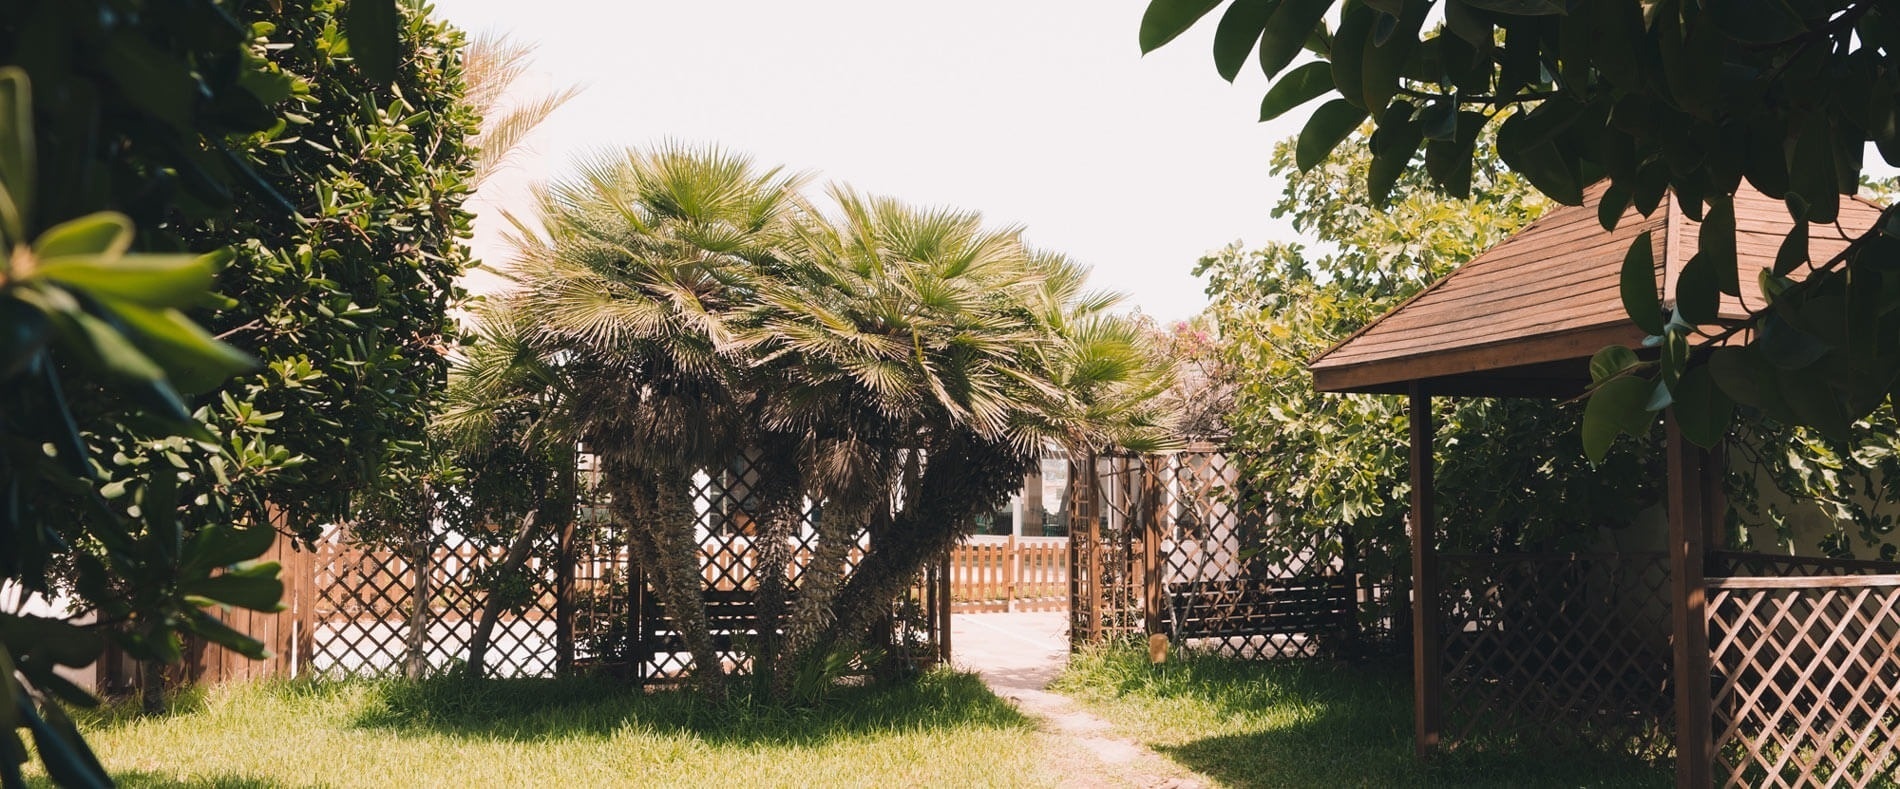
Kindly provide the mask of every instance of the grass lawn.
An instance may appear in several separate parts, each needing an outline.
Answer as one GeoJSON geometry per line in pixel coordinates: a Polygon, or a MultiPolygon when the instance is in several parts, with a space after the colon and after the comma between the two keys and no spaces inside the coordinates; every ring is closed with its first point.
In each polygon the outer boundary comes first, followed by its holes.
{"type": "Polygon", "coordinates": [[[739,701],[723,706],[706,705],[679,691],[643,694],[612,682],[589,680],[505,680],[473,685],[458,681],[404,682],[274,683],[221,687],[180,705],[189,711],[160,718],[145,718],[123,708],[88,714],[80,724],[104,762],[125,787],[482,786],[1047,786],[1059,778],[1044,773],[1033,747],[1033,724],[968,675],[940,672],[903,686],[844,688],[819,708],[787,712],[739,701]]]}
{"type": "Polygon", "coordinates": [[[1053,689],[1079,700],[1095,714],[1114,723],[1124,735],[1140,741],[1189,768],[1231,785],[1257,787],[1416,786],[1580,787],[1673,785],[1673,772],[1620,758],[1454,752],[1423,768],[1413,761],[1410,675],[1358,667],[1287,661],[1241,661],[1205,656],[1176,659],[1157,667],[1148,665],[1145,652],[1123,650],[1078,654],[1053,689]]]}

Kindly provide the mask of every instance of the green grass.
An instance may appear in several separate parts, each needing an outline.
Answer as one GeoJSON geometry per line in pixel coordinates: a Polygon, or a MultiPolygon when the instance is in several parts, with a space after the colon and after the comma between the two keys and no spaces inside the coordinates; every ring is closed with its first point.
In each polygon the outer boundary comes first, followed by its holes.
{"type": "Polygon", "coordinates": [[[784,710],[742,701],[710,706],[683,692],[644,693],[600,680],[549,680],[305,683],[272,683],[218,688],[180,703],[185,712],[145,718],[124,707],[88,714],[80,724],[108,767],[125,787],[430,786],[692,786],[696,787],[924,785],[965,787],[1053,785],[1059,777],[1045,774],[1033,750],[1033,724],[968,675],[940,672],[903,685],[845,688],[816,709],[784,710]]]}
{"type": "Polygon", "coordinates": [[[1410,677],[1396,672],[1313,662],[1233,660],[1195,655],[1150,667],[1143,651],[1114,650],[1077,655],[1052,689],[1075,698],[1121,731],[1189,768],[1230,785],[1253,787],[1420,786],[1572,787],[1670,786],[1674,774],[1623,757],[1569,754],[1448,752],[1423,767],[1413,760],[1410,677]]]}

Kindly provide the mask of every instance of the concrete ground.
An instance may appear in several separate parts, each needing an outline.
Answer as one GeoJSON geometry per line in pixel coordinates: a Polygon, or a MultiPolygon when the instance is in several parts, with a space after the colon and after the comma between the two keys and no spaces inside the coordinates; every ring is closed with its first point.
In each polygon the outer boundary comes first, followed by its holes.
{"type": "Polygon", "coordinates": [[[1139,787],[1143,789],[1186,789],[1213,785],[1212,781],[1173,762],[1133,740],[1116,734],[1113,724],[1088,712],[1073,700],[1045,689],[1062,671],[1069,655],[1068,612],[1032,613],[958,614],[952,618],[952,662],[958,668],[977,673],[996,694],[1007,699],[1039,724],[1037,743],[1065,787],[1139,787]]]}

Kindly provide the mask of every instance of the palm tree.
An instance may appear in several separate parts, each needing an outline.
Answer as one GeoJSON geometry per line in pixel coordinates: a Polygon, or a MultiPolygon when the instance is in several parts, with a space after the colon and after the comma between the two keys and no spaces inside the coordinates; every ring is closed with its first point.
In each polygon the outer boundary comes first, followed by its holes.
{"type": "MultiPolygon", "coordinates": [[[[799,177],[756,168],[744,156],[671,147],[590,161],[576,177],[542,190],[540,227],[520,234],[511,273],[517,287],[501,301],[532,329],[527,345],[544,368],[559,370],[566,431],[599,456],[613,505],[628,530],[643,569],[693,656],[695,676],[714,697],[724,693],[723,673],[705,615],[695,515],[689,493],[693,472],[722,466],[756,442],[749,415],[762,397],[746,324],[757,281],[777,267],[774,251],[803,209],[796,193],[799,177]]],[[[795,502],[795,493],[779,492],[773,500],[795,502]]]]}
{"type": "Polygon", "coordinates": [[[1015,488],[1046,439],[1077,447],[1096,442],[1151,444],[1154,423],[1142,410],[1168,380],[1134,323],[1105,315],[1116,299],[1083,291],[1084,271],[1069,260],[1030,249],[1013,228],[988,229],[972,211],[924,210],[834,186],[835,220],[802,224],[788,277],[761,287],[763,318],[756,323],[756,343],[783,373],[769,428],[801,433],[808,490],[826,503],[817,557],[803,575],[773,685],[783,692],[795,671],[856,645],[929,561],[965,534],[972,516],[1015,488]],[[873,538],[861,563],[846,581],[843,558],[865,524],[891,518],[873,538]]]}

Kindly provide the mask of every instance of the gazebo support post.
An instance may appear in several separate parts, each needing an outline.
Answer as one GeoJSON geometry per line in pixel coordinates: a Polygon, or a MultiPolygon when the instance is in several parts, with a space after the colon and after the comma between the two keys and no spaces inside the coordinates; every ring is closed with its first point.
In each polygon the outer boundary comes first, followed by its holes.
{"type": "Polygon", "coordinates": [[[1678,787],[1701,789],[1712,785],[1712,756],[1710,658],[1707,642],[1707,591],[1704,562],[1715,516],[1711,505],[1720,499],[1710,489],[1720,483],[1707,472],[1707,452],[1686,442],[1672,413],[1665,418],[1668,498],[1671,610],[1673,633],[1678,787]]]}
{"type": "Polygon", "coordinates": [[[1436,522],[1433,502],[1434,432],[1430,396],[1419,381],[1408,383],[1410,435],[1410,520],[1413,586],[1412,625],[1415,701],[1415,755],[1422,760],[1429,756],[1440,743],[1442,726],[1442,683],[1437,566],[1435,543],[1436,522]]]}

